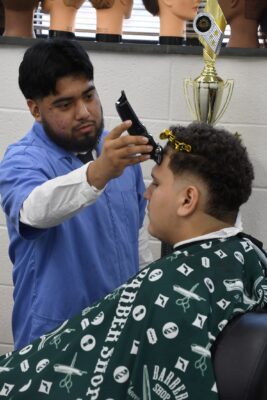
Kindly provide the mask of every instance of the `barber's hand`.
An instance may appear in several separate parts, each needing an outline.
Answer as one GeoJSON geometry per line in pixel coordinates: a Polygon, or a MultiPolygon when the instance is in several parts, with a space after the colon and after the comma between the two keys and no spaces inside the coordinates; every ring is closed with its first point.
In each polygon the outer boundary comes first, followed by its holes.
{"type": "Polygon", "coordinates": [[[152,145],[147,145],[149,139],[142,136],[125,135],[121,136],[123,132],[127,130],[131,125],[131,121],[125,121],[113,129],[105,138],[101,154],[88,168],[87,173],[87,179],[90,185],[94,186],[99,189],[102,189],[108,182],[108,181],[121,175],[127,166],[136,164],[144,161],[150,158],[150,153],[153,149],[152,145]]]}

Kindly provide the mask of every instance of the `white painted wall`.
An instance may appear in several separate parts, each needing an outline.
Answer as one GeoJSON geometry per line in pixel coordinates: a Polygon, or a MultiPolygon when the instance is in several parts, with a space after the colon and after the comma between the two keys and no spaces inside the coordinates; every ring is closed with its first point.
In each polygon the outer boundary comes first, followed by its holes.
{"type": "MultiPolygon", "coordinates": [[[[95,82],[102,101],[107,129],[119,122],[114,105],[120,94],[121,89],[125,89],[127,95],[137,113],[156,138],[159,132],[173,123],[188,123],[191,118],[184,100],[182,82],[185,77],[197,77],[203,67],[202,57],[195,55],[169,54],[134,54],[130,52],[118,53],[90,51],[90,55],[95,67],[95,82]]],[[[243,207],[243,220],[246,231],[267,243],[267,180],[266,176],[267,164],[267,81],[266,77],[267,65],[267,57],[247,57],[221,56],[217,61],[217,72],[223,79],[232,78],[236,81],[230,108],[219,123],[233,132],[237,131],[242,135],[254,165],[256,177],[252,196],[248,204],[243,207]]],[[[17,140],[27,131],[33,121],[26,107],[24,99],[17,86],[18,67],[25,49],[22,45],[0,45],[0,159],[8,144],[17,140]]],[[[4,215],[0,210],[0,353],[12,350],[12,339],[10,321],[12,306],[12,280],[11,275],[12,267],[8,257],[8,241],[4,215]]],[[[150,242],[155,258],[160,257],[160,243],[152,238],[150,242]]],[[[152,162],[147,162],[143,167],[145,179],[149,182],[152,162]]]]}

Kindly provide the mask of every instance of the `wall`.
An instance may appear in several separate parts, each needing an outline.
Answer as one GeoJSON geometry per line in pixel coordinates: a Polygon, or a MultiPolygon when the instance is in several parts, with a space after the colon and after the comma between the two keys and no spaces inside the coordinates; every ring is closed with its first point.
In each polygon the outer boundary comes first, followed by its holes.
{"type": "MultiPolygon", "coordinates": [[[[155,51],[148,47],[149,51],[133,52],[129,50],[121,51],[100,50],[92,45],[89,52],[95,68],[95,82],[102,101],[107,129],[113,127],[119,120],[116,114],[114,104],[120,94],[121,89],[125,89],[127,95],[134,108],[144,123],[155,136],[172,123],[188,123],[191,118],[184,100],[182,81],[186,77],[197,78],[203,66],[202,58],[199,51],[190,55],[183,51],[177,52],[160,52],[154,47],[155,51]]],[[[243,208],[243,223],[246,231],[267,243],[267,215],[266,211],[267,197],[267,181],[266,177],[267,163],[267,95],[267,82],[266,77],[267,57],[250,56],[235,55],[225,52],[217,61],[217,72],[224,79],[231,78],[235,80],[235,87],[230,106],[219,124],[232,131],[241,133],[255,167],[256,178],[251,199],[243,208]]],[[[24,99],[19,91],[17,83],[17,71],[27,42],[18,45],[5,43],[0,46],[1,61],[0,66],[0,156],[1,159],[8,144],[20,138],[32,124],[32,119],[26,107],[24,99]]],[[[10,326],[10,318],[12,306],[12,268],[8,256],[8,241],[4,215],[0,211],[0,255],[1,259],[0,276],[0,353],[12,350],[12,338],[10,326]]],[[[151,237],[150,244],[156,259],[160,254],[160,243],[151,237]]],[[[146,162],[143,166],[145,180],[149,183],[152,162],[146,162]]]]}

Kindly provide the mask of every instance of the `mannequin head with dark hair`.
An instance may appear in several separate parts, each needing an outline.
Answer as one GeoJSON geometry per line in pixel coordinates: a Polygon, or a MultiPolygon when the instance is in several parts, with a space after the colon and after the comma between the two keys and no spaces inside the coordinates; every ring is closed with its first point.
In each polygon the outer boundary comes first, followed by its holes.
{"type": "Polygon", "coordinates": [[[114,41],[120,41],[122,33],[124,19],[130,18],[133,4],[133,0],[90,0],[93,6],[96,10],[96,32],[98,39],[102,36],[108,40],[109,35],[112,42],[114,37],[114,41]]]}
{"type": "Polygon", "coordinates": [[[160,20],[160,31],[159,36],[165,36],[184,37],[185,25],[187,20],[193,20],[196,15],[200,0],[143,0],[143,3],[147,11],[148,11],[155,16],[159,16],[160,20]]]}
{"type": "Polygon", "coordinates": [[[4,28],[3,36],[28,37],[36,37],[33,29],[33,18],[34,12],[38,5],[39,1],[37,0],[1,0],[4,8],[4,28]]]}
{"type": "Polygon", "coordinates": [[[256,48],[260,47],[259,36],[259,30],[265,37],[267,32],[267,0],[219,0],[220,5],[227,21],[231,29],[230,41],[229,39],[228,47],[256,48]]]}
{"type": "Polygon", "coordinates": [[[4,8],[1,0],[0,1],[0,35],[2,35],[4,31],[4,8]]]}
{"type": "Polygon", "coordinates": [[[85,0],[42,0],[42,12],[50,14],[50,19],[49,36],[54,37],[59,36],[68,38],[74,37],[75,25],[75,21],[78,10],[81,7],[85,0]]]}

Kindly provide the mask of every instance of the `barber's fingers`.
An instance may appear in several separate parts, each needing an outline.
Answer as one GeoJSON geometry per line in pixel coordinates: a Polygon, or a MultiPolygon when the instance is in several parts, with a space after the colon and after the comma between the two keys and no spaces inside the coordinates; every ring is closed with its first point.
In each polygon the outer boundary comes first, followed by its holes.
{"type": "Polygon", "coordinates": [[[149,154],[139,154],[134,156],[126,158],[122,158],[120,161],[121,165],[124,168],[128,166],[140,163],[148,160],[151,158],[149,154]]]}
{"type": "Polygon", "coordinates": [[[110,131],[107,137],[107,139],[111,140],[120,137],[122,133],[128,129],[132,124],[133,123],[129,120],[128,120],[121,123],[110,131]]]}
{"type": "Polygon", "coordinates": [[[110,132],[106,137],[104,141],[108,146],[112,146],[115,149],[130,145],[136,145],[145,144],[148,142],[148,138],[145,137],[141,135],[125,135],[121,136],[123,132],[127,131],[127,129],[131,126],[132,122],[130,120],[126,121],[125,121],[114,128],[110,132]]]}
{"type": "Polygon", "coordinates": [[[126,146],[116,149],[116,157],[119,159],[126,159],[134,157],[141,154],[149,154],[152,152],[153,148],[153,146],[149,145],[128,145],[130,146],[126,146]]]}

